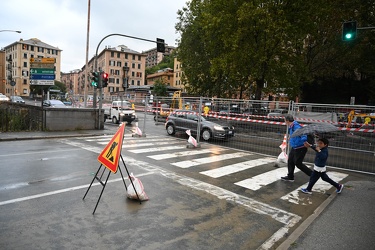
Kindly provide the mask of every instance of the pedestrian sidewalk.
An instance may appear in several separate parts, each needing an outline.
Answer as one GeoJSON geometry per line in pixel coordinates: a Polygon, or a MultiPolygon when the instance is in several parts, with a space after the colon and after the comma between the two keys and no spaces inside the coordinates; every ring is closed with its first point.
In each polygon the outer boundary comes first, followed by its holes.
{"type": "Polygon", "coordinates": [[[342,194],[333,194],[308,218],[277,248],[278,250],[287,249],[295,250],[314,249],[330,249],[334,250],[359,249],[373,249],[375,242],[374,232],[375,224],[375,178],[370,176],[369,180],[363,181],[350,181],[346,183],[342,194]]]}

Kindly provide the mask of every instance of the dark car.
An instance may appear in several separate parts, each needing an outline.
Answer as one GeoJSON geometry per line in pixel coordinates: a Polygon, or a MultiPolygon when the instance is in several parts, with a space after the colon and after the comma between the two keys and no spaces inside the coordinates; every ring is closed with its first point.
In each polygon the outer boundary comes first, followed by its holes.
{"type": "Polygon", "coordinates": [[[43,106],[45,107],[60,108],[67,108],[67,107],[64,103],[59,100],[44,100],[43,102],[43,106]]]}
{"type": "MultiPolygon", "coordinates": [[[[168,135],[174,135],[178,131],[184,131],[190,130],[193,135],[197,135],[198,121],[198,113],[188,110],[177,110],[168,116],[165,125],[168,135]]],[[[219,120],[215,121],[210,121],[201,116],[200,119],[200,134],[203,140],[207,141],[213,138],[220,139],[228,139],[234,136],[234,130],[233,126],[219,125],[219,120]]]]}

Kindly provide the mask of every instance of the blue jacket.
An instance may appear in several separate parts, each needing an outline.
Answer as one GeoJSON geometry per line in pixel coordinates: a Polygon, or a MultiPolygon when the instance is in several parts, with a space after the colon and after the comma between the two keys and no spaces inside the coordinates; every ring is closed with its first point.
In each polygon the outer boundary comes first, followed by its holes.
{"type": "Polygon", "coordinates": [[[326,147],[322,148],[319,153],[316,149],[316,146],[312,146],[311,148],[316,151],[316,155],[315,157],[314,164],[319,167],[325,167],[328,157],[328,148],[326,147]]]}
{"type": "MultiPolygon", "coordinates": [[[[304,136],[290,137],[290,145],[293,148],[298,148],[304,146],[304,142],[307,141],[307,135],[302,135],[304,136]]],[[[288,129],[289,133],[290,136],[298,129],[302,127],[297,121],[294,121],[289,127],[288,129]]]]}

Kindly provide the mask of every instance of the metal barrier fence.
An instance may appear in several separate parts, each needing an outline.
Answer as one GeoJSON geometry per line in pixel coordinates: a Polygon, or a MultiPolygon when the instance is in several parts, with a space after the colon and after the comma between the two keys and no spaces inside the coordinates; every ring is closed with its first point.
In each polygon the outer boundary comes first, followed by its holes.
{"type": "Polygon", "coordinates": [[[43,129],[43,117],[42,112],[43,112],[41,107],[36,107],[31,105],[17,104],[19,103],[2,102],[0,105],[0,132],[19,131],[39,131],[43,129]]]}
{"type": "MultiPolygon", "coordinates": [[[[202,128],[204,122],[209,121],[228,128],[234,127],[234,138],[220,139],[211,138],[211,142],[225,146],[277,157],[281,151],[280,146],[287,131],[284,119],[286,113],[292,114],[299,123],[303,126],[310,123],[329,123],[338,127],[339,132],[321,135],[330,139],[328,166],[355,171],[375,174],[375,106],[343,105],[304,103],[268,101],[224,99],[197,97],[199,98],[185,97],[178,98],[168,97],[154,97],[153,101],[143,100],[132,100],[135,104],[138,115],[142,112],[154,115],[155,124],[164,124],[169,115],[175,113],[181,123],[185,120],[185,124],[177,125],[182,128],[190,128],[199,144],[204,138],[203,130],[198,130],[198,126],[202,128]],[[197,119],[199,117],[204,119],[197,119]]],[[[305,162],[312,163],[315,155],[313,151],[309,150],[305,158],[305,162]]],[[[179,132],[175,133],[186,134],[185,131],[179,132]]]]}

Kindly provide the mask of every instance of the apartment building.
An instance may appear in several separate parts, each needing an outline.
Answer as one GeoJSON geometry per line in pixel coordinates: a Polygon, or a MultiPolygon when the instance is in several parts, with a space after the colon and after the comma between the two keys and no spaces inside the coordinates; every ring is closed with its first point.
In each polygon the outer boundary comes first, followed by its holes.
{"type": "MultiPolygon", "coordinates": [[[[145,65],[146,55],[144,54],[130,49],[124,45],[120,45],[116,47],[107,46],[98,54],[97,63],[97,70],[101,70],[109,74],[108,86],[103,89],[103,99],[110,99],[111,96],[121,94],[125,92],[123,85],[127,80],[129,90],[137,87],[145,85],[145,65]]],[[[89,79],[85,81],[86,70],[86,64],[79,73],[78,76],[78,88],[84,88],[84,85],[86,81],[88,92],[87,90],[87,94],[92,95],[95,89],[91,85],[91,80],[89,79]]],[[[95,69],[95,58],[92,58],[88,64],[88,73],[90,79],[92,73],[95,69]]]]}
{"type": "Polygon", "coordinates": [[[149,85],[153,85],[158,81],[160,81],[162,83],[163,83],[168,86],[173,86],[173,80],[174,78],[173,69],[167,68],[165,69],[159,70],[159,71],[153,74],[148,75],[147,78],[147,84],[149,85]]]}
{"type": "Polygon", "coordinates": [[[77,70],[73,70],[68,73],[61,73],[61,79],[60,81],[65,85],[67,93],[71,95],[84,95],[83,88],[79,88],[78,82],[79,77],[80,69],[75,69],[77,70]]]}
{"type": "Polygon", "coordinates": [[[183,74],[182,65],[180,61],[179,62],[175,56],[174,61],[174,71],[173,69],[174,75],[173,82],[172,86],[175,87],[180,88],[182,92],[185,92],[185,87],[182,82],[182,78],[181,80],[183,74]]]}
{"type": "Polygon", "coordinates": [[[141,52],[146,55],[146,68],[152,67],[160,63],[163,59],[165,55],[170,55],[175,48],[176,47],[170,46],[165,46],[165,53],[157,52],[157,51],[156,47],[152,49],[141,52]]]}
{"type": "MultiPolygon", "coordinates": [[[[31,39],[27,40],[20,39],[20,40],[9,45],[4,48],[5,54],[5,79],[3,78],[1,83],[3,91],[2,93],[9,96],[13,95],[28,96],[30,95],[30,58],[55,58],[55,80],[60,81],[60,76],[61,54],[62,50],[57,47],[52,46],[36,38],[31,39]]],[[[3,59],[0,63],[4,63],[3,59]]]]}

